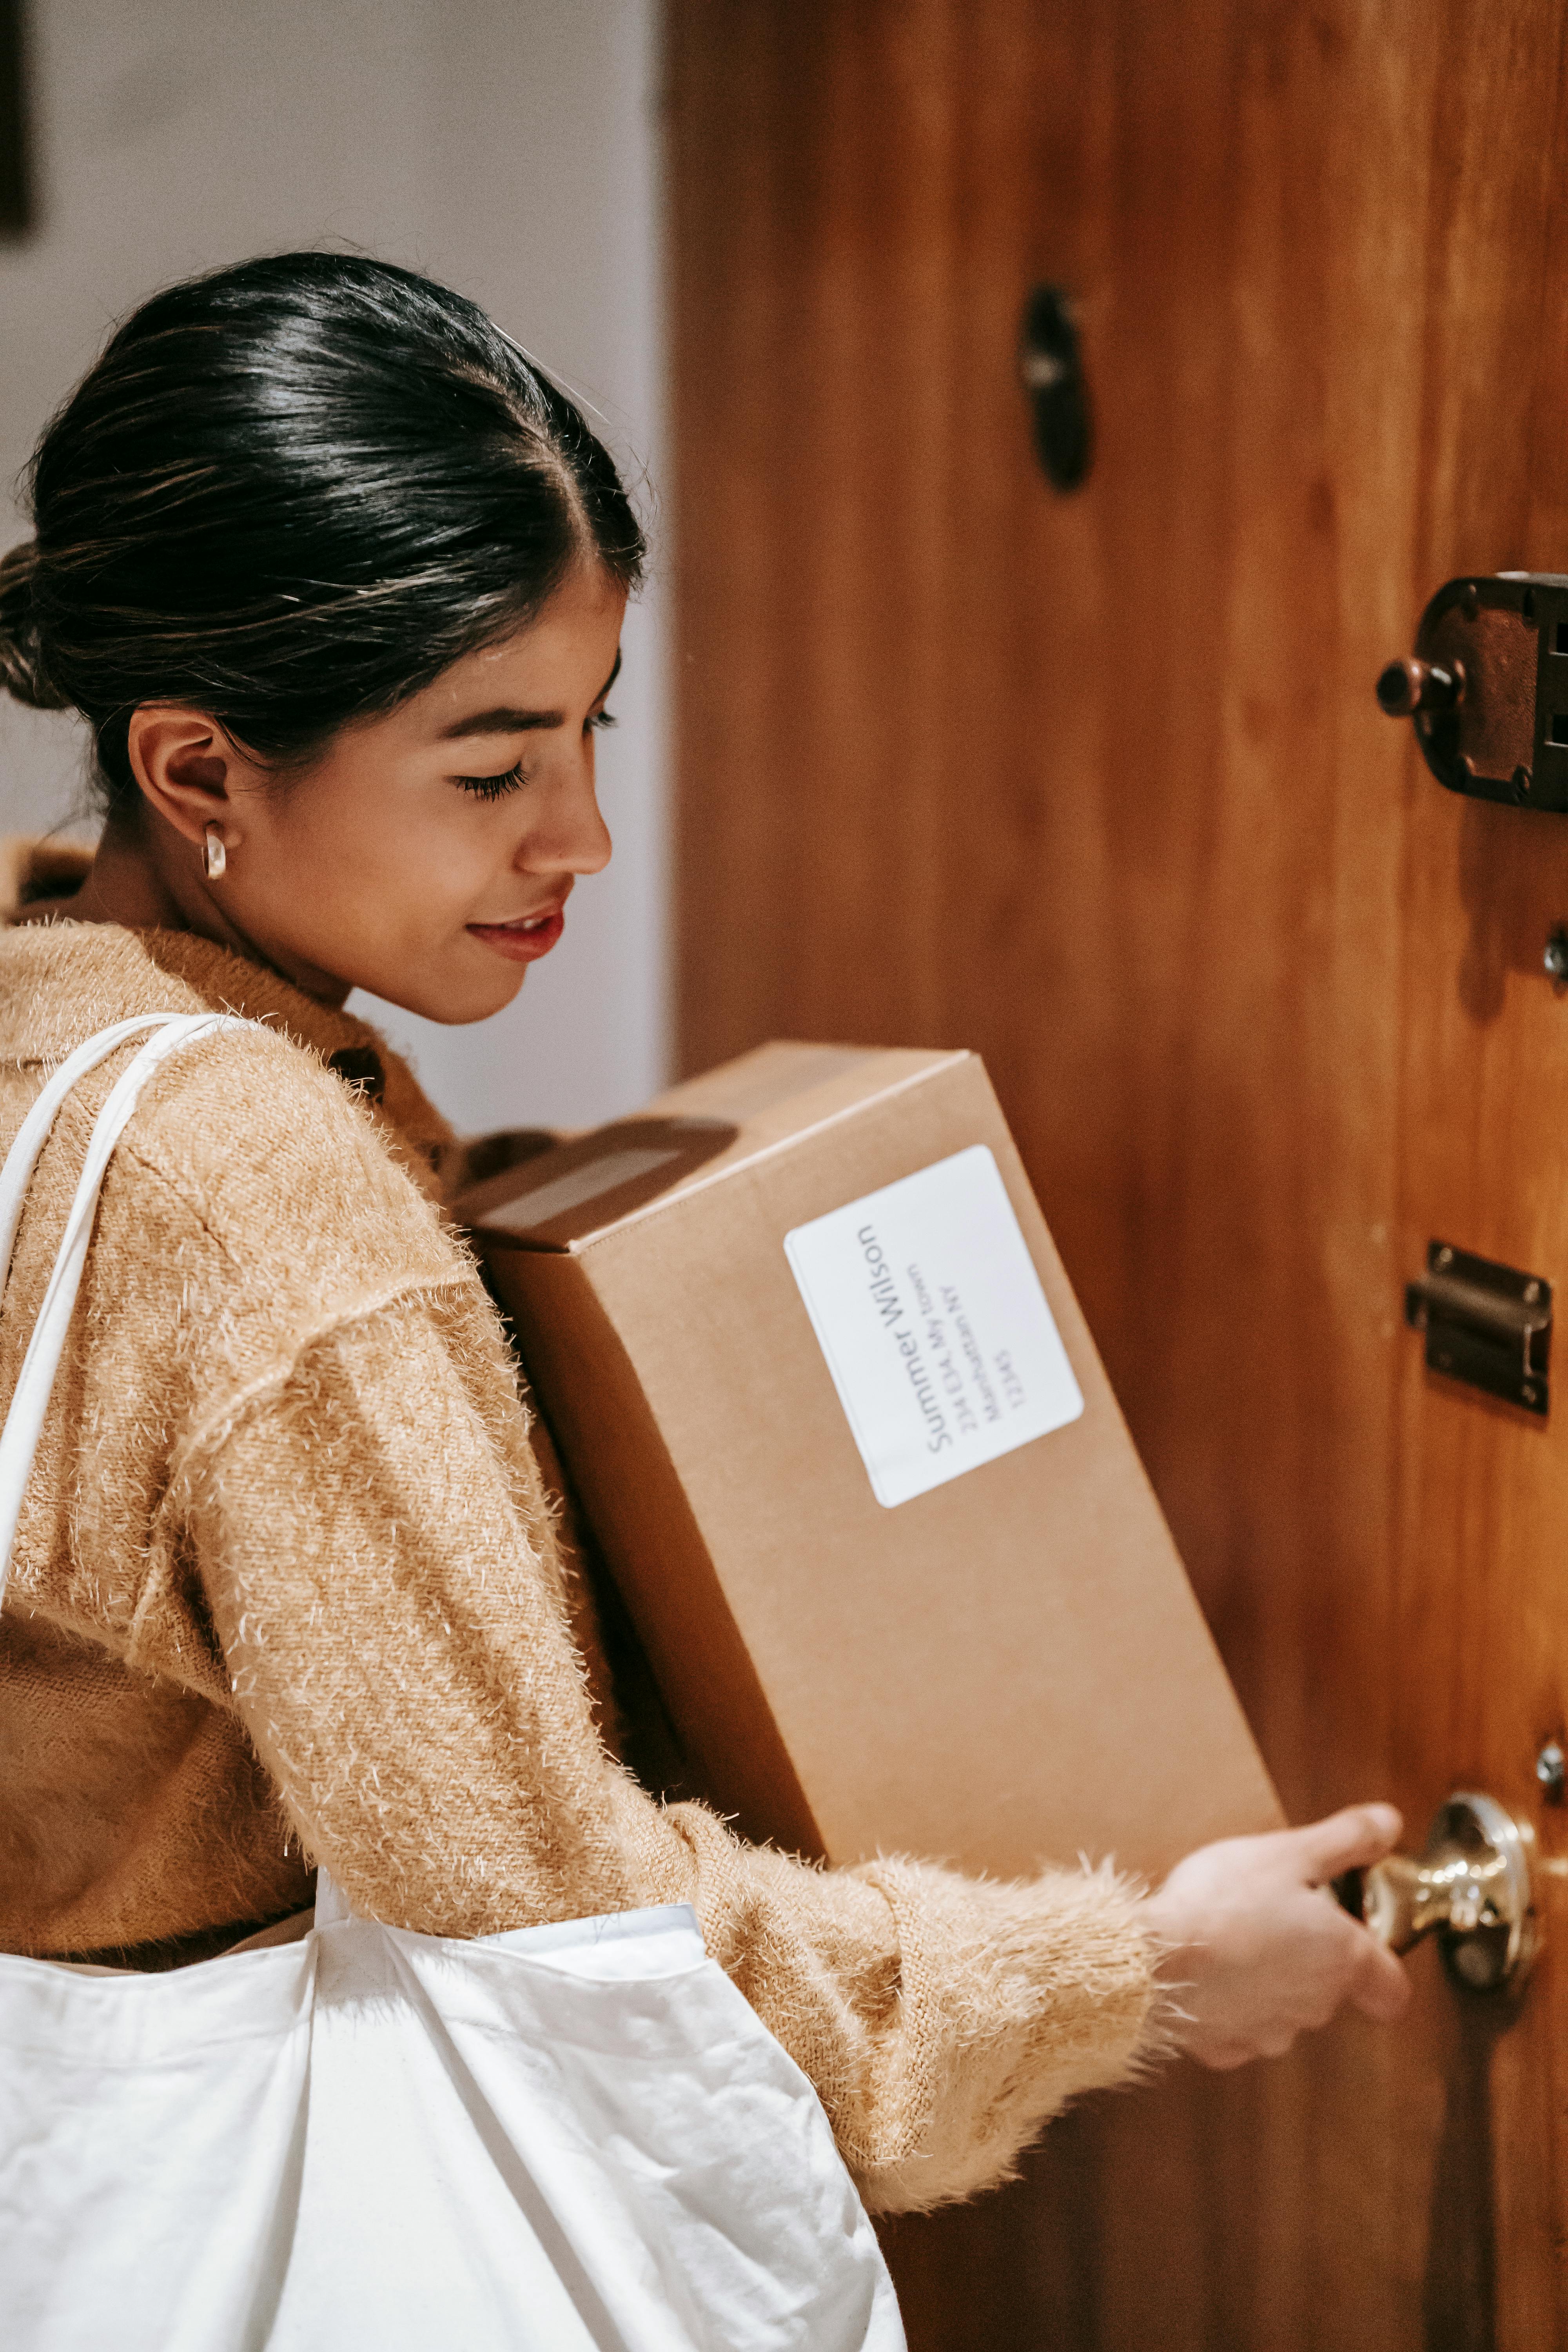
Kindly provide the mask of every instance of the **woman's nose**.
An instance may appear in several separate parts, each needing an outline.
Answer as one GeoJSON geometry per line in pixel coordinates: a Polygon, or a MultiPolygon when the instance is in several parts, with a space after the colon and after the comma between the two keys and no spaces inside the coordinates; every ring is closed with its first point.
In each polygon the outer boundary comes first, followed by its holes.
{"type": "Polygon", "coordinates": [[[530,872],[565,872],[587,877],[604,870],[612,854],[612,837],[598,805],[591,767],[585,776],[563,783],[550,795],[521,843],[515,862],[520,870],[530,872]]]}

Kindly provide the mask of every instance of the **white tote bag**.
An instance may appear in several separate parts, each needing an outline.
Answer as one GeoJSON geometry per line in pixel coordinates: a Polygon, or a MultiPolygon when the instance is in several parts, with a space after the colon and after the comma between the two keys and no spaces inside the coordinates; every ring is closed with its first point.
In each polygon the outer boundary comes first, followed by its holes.
{"type": "MultiPolygon", "coordinates": [[[[385,1928],[353,1916],[323,1876],[312,1928],[300,1939],[152,1976],[0,1956],[0,2343],[22,2352],[902,2352],[903,2331],[875,2238],[812,2087],[706,1951],[686,1905],[458,1942],[385,1928]]],[[[0,1441],[0,1586],[85,1259],[102,1171],[146,1078],[166,1055],[235,1021],[196,1014],[122,1023],[78,1050],[44,1088],[0,1171],[0,1282],[4,1281],[31,1174],[61,1100],[83,1073],[139,1031],[152,1032],[109,1094],[0,1441]]]]}

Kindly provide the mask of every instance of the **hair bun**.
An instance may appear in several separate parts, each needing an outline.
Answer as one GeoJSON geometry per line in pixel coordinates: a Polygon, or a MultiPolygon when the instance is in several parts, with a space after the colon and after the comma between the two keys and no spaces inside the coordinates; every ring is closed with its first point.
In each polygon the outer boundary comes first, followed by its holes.
{"type": "Polygon", "coordinates": [[[38,562],[37,541],[29,540],[11,548],[0,560],[0,687],[22,703],[39,709],[66,708],[65,699],[50,685],[43,662],[33,593],[33,582],[38,562]]]}

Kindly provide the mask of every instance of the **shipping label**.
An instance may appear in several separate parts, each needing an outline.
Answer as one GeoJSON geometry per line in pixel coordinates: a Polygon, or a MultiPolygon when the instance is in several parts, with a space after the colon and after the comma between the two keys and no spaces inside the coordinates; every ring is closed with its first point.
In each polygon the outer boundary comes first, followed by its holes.
{"type": "Polygon", "coordinates": [[[1079,1418],[1084,1402],[991,1150],[976,1145],[789,1232],[784,1249],[879,1502],[892,1507],[1079,1418]]]}

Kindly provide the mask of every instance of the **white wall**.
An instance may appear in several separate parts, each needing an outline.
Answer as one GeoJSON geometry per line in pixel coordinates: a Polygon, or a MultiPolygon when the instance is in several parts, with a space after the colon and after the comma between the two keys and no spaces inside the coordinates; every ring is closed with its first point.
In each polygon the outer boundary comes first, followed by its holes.
{"type": "MultiPolygon", "coordinates": [[[[110,323],[161,282],[259,250],[343,242],[428,271],[470,294],[603,417],[654,529],[660,381],[654,0],[32,0],[32,76],[42,217],[32,239],[0,247],[0,484],[14,479],[48,413],[89,364],[110,323]]],[[[579,887],[566,939],[507,1013],[470,1030],[447,1030],[362,1003],[413,1054],[429,1090],[463,1129],[526,1122],[586,1124],[633,1108],[662,1082],[666,1063],[665,839],[658,571],[652,590],[628,619],[616,731],[601,740],[601,780],[617,853],[606,875],[579,887]]],[[[79,732],[67,718],[25,713],[0,695],[0,831],[50,827],[83,806],[79,732]]],[[[0,545],[21,534],[20,522],[0,503],[0,545]]]]}

